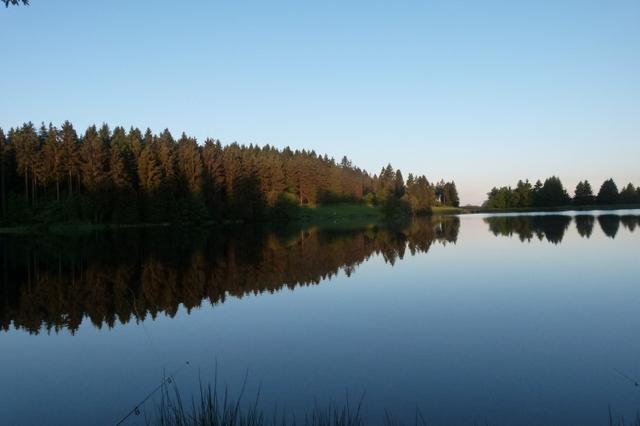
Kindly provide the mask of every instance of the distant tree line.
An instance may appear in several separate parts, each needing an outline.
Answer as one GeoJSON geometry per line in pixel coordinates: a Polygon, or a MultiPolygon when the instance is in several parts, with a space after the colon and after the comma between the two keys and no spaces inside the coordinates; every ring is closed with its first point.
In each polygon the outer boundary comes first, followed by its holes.
{"type": "Polygon", "coordinates": [[[377,176],[355,167],[346,156],[339,162],[311,151],[240,145],[236,143],[224,146],[218,140],[208,139],[201,145],[184,133],[176,140],[167,129],[159,134],[132,128],[127,132],[123,127],[91,126],[80,136],[68,120],[59,128],[43,124],[38,130],[31,122],[9,130],[6,136],[0,128],[0,195],[2,222],[9,223],[71,221],[90,221],[95,223],[182,222],[235,219],[254,220],[265,218],[284,218],[292,216],[298,206],[342,202],[363,202],[384,206],[392,213],[403,209],[413,214],[428,213],[434,205],[457,206],[459,201],[455,183],[442,181],[434,185],[423,176],[409,175],[406,183],[400,170],[394,170],[391,165],[385,166],[377,176]]]}
{"type": "Polygon", "coordinates": [[[497,209],[512,208],[547,207],[574,205],[578,206],[593,205],[609,205],[640,204],[640,187],[635,187],[631,182],[620,191],[612,178],[602,183],[598,192],[595,196],[591,186],[587,180],[582,181],[577,184],[573,197],[570,196],[558,177],[554,176],[545,179],[544,184],[539,180],[533,185],[528,181],[519,180],[515,188],[508,186],[493,189],[487,194],[488,198],[482,206],[497,209]]]}

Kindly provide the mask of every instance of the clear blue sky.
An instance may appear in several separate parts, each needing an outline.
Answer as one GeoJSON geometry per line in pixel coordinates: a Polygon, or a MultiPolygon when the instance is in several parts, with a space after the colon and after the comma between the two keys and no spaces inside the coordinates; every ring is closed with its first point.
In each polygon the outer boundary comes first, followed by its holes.
{"type": "Polygon", "coordinates": [[[233,141],[312,149],[339,158],[344,154],[373,173],[389,162],[403,170],[457,181],[463,203],[480,203],[491,186],[557,174],[572,191],[579,178],[588,178],[596,188],[604,178],[613,177],[620,184],[631,181],[640,186],[640,0],[513,1],[252,1],[32,0],[29,7],[0,8],[0,127],[7,128],[27,121],[60,123],[67,118],[82,129],[92,122],[190,133],[201,141],[209,135],[229,144],[233,141]]]}

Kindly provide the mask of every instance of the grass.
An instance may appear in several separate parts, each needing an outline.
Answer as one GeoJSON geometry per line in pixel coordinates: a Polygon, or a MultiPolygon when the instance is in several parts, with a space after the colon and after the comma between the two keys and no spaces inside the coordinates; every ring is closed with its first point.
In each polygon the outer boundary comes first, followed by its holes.
{"type": "MultiPolygon", "coordinates": [[[[339,203],[333,204],[310,206],[306,205],[297,209],[295,216],[289,222],[299,222],[305,225],[313,224],[323,226],[359,227],[380,222],[385,218],[381,207],[368,205],[363,203],[339,203]]],[[[44,233],[59,234],[69,234],[128,228],[156,227],[169,226],[169,223],[102,224],[96,224],[85,222],[62,222],[60,223],[40,223],[0,227],[0,234],[40,234],[44,233]]],[[[200,223],[199,226],[224,225],[236,224],[244,222],[228,220],[223,222],[208,222],[200,223]]]]}
{"type": "MultiPolygon", "coordinates": [[[[276,409],[269,415],[259,406],[260,390],[251,401],[243,402],[246,385],[246,376],[238,397],[232,396],[226,386],[221,392],[215,379],[213,385],[204,386],[200,380],[199,394],[185,401],[172,378],[165,378],[159,388],[162,396],[151,413],[145,412],[146,423],[150,425],[169,426],[346,426],[361,426],[369,423],[362,414],[364,394],[355,405],[351,405],[348,394],[342,407],[331,404],[326,407],[320,407],[316,403],[308,413],[298,418],[276,409]]],[[[397,426],[406,425],[425,426],[429,424],[417,409],[410,421],[406,422],[395,417],[386,411],[376,423],[386,426],[397,426]]],[[[607,420],[603,419],[603,425],[614,426],[640,426],[640,412],[630,422],[621,416],[615,415],[609,406],[607,420]]],[[[474,425],[490,425],[485,419],[479,423],[474,421],[474,425]]],[[[140,414],[140,405],[129,414],[140,414]]],[[[125,424],[130,419],[128,415],[118,424],[125,424]]]]}
{"type": "MultiPolygon", "coordinates": [[[[252,401],[247,404],[242,402],[245,390],[246,378],[238,397],[232,397],[226,387],[219,393],[216,379],[213,386],[203,386],[201,381],[198,398],[192,397],[190,402],[184,401],[177,386],[169,380],[163,380],[161,388],[161,397],[160,401],[151,417],[147,417],[147,424],[153,424],[163,426],[265,426],[269,425],[278,426],[300,425],[309,426],[361,426],[365,424],[361,415],[362,397],[355,407],[350,406],[348,395],[345,405],[338,407],[333,405],[323,408],[315,405],[313,409],[302,418],[298,420],[293,416],[288,416],[285,412],[278,414],[276,409],[272,415],[268,415],[259,406],[260,391],[252,401]]],[[[138,407],[133,411],[138,414],[138,407]]]]}
{"type": "Polygon", "coordinates": [[[470,209],[462,207],[435,206],[431,208],[433,214],[436,215],[442,215],[461,214],[470,213],[471,211],[470,209]]]}
{"type": "Polygon", "coordinates": [[[368,223],[384,219],[384,215],[380,207],[361,203],[340,203],[333,204],[310,206],[304,206],[300,208],[297,220],[304,222],[324,223],[328,222],[333,223],[339,222],[356,224],[365,221],[368,223]]]}

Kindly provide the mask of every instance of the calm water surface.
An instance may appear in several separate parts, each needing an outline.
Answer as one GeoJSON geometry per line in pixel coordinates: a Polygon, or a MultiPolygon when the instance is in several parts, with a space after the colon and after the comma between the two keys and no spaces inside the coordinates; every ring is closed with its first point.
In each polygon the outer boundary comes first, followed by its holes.
{"type": "MultiPolygon", "coordinates": [[[[237,391],[248,373],[247,394],[253,396],[260,386],[262,406],[301,414],[315,404],[344,403],[347,390],[353,403],[365,392],[363,411],[370,424],[377,424],[385,410],[411,420],[417,407],[430,424],[472,425],[475,421],[498,425],[607,425],[609,407],[630,419],[640,407],[640,389],[622,375],[640,379],[640,211],[618,211],[543,215],[467,216],[418,221],[398,227],[264,230],[250,227],[209,231],[137,230],[59,238],[0,236],[1,272],[0,300],[0,424],[114,424],[162,380],[163,372],[179,370],[175,380],[185,396],[196,390],[199,375],[208,382],[218,364],[218,381],[237,391]]],[[[142,411],[153,414],[153,398],[142,411]]],[[[145,423],[142,415],[124,424],[145,423]]]]}

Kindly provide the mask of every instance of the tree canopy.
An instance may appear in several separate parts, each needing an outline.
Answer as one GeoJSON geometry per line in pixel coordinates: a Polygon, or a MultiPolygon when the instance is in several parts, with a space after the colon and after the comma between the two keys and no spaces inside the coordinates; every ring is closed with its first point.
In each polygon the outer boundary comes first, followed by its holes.
{"type": "Polygon", "coordinates": [[[6,223],[50,222],[82,220],[96,223],[183,222],[218,220],[255,220],[290,217],[299,206],[345,202],[361,202],[383,206],[391,213],[419,214],[428,213],[434,205],[457,206],[459,201],[455,183],[442,181],[434,186],[423,176],[410,176],[406,183],[403,173],[388,164],[375,176],[358,167],[345,156],[339,162],[313,151],[265,146],[232,144],[224,146],[216,139],[207,139],[202,145],[184,132],[176,140],[167,129],[156,135],[150,130],[92,125],[80,134],[70,122],[66,121],[58,128],[52,125],[36,127],[30,122],[9,130],[6,136],[0,128],[2,193],[2,220],[6,223]]]}
{"type": "Polygon", "coordinates": [[[599,204],[614,204],[618,202],[619,198],[618,188],[613,179],[609,179],[604,181],[600,188],[596,199],[599,204]]]}
{"type": "Polygon", "coordinates": [[[520,180],[515,189],[509,186],[495,187],[487,194],[488,199],[483,203],[483,207],[499,209],[542,207],[554,207],[574,205],[580,206],[598,204],[633,204],[640,203],[640,189],[630,183],[619,193],[615,183],[612,178],[604,182],[600,188],[598,195],[594,196],[591,185],[587,180],[581,181],[576,186],[573,199],[569,196],[561,181],[558,177],[553,176],[546,179],[543,184],[539,179],[533,186],[527,181],[520,180]]]}

